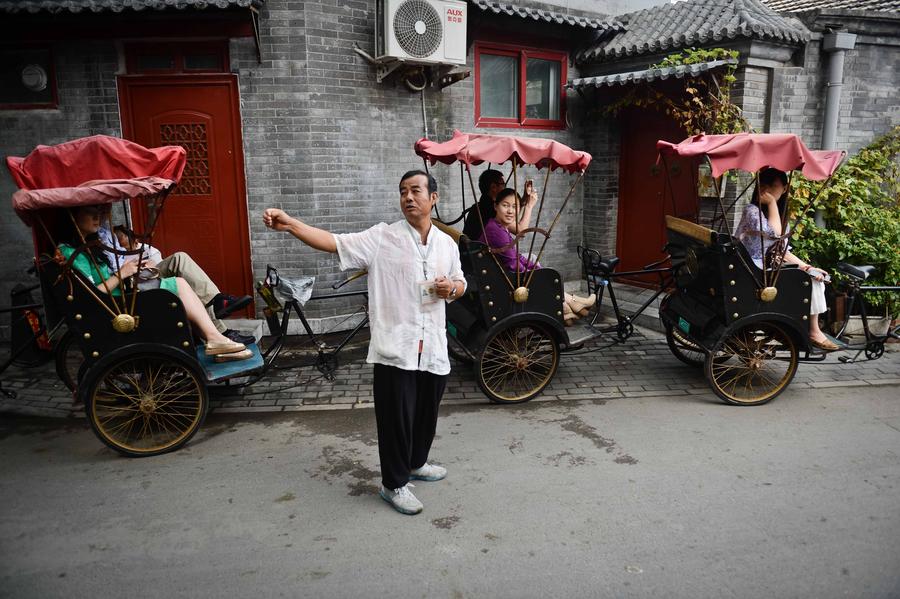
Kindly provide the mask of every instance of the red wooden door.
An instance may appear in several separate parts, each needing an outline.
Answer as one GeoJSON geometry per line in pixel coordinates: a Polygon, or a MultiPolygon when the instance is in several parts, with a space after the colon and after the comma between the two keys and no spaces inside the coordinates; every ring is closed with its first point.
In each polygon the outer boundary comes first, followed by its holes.
{"type": "MultiPolygon", "coordinates": [[[[180,251],[188,252],[224,293],[252,295],[252,275],[249,248],[249,236],[237,84],[235,77],[229,74],[208,75],[123,76],[118,79],[124,137],[146,146],[179,145],[187,150],[187,164],[182,180],[167,200],[154,232],[153,243],[165,255],[180,251]]],[[[136,230],[143,231],[151,220],[143,203],[134,202],[132,207],[136,230]]]]}
{"type": "MultiPolygon", "coordinates": [[[[665,229],[665,214],[671,214],[691,220],[695,219],[698,207],[693,177],[686,161],[668,158],[666,163],[657,163],[657,140],[680,141],[687,136],[675,122],[656,111],[635,109],[622,113],[622,129],[620,153],[617,253],[620,258],[619,271],[633,271],[661,259],[664,255],[663,248],[666,242],[665,229]],[[671,190],[666,188],[666,169],[668,171],[671,190]],[[673,209],[673,193],[677,208],[673,209]]],[[[654,283],[659,280],[655,277],[648,277],[647,282],[654,283]]]]}

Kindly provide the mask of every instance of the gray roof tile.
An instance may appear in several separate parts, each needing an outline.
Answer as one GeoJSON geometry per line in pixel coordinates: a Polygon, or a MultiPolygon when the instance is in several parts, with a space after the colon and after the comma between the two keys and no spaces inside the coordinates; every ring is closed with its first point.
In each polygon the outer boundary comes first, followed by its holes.
{"type": "Polygon", "coordinates": [[[673,77],[680,79],[686,77],[697,77],[708,71],[727,64],[735,64],[736,60],[731,59],[727,60],[719,60],[693,64],[661,68],[655,68],[583,78],[574,79],[567,84],[568,88],[577,89],[593,87],[597,88],[607,86],[623,85],[645,81],[663,80],[673,77]]]}
{"type": "Polygon", "coordinates": [[[758,0],[688,0],[688,1],[662,5],[624,15],[618,17],[625,26],[625,30],[603,40],[578,54],[575,60],[584,61],[595,60],[602,61],[628,56],[662,52],[739,38],[768,39],[798,43],[807,41],[811,35],[809,31],[798,19],[778,14],[758,0]]]}
{"type": "Polygon", "coordinates": [[[622,24],[612,17],[601,15],[590,16],[586,14],[578,14],[571,11],[560,13],[558,7],[545,6],[541,8],[519,5],[493,0],[471,0],[472,5],[480,10],[497,14],[502,14],[551,23],[569,25],[612,32],[623,30],[622,24]]]}
{"type": "Polygon", "coordinates": [[[779,12],[801,12],[815,10],[860,10],[884,12],[900,12],[900,0],[762,0],[768,7],[779,12]]]}
{"type": "Polygon", "coordinates": [[[37,13],[41,12],[58,13],[69,12],[73,13],[86,12],[120,12],[128,10],[161,10],[170,8],[181,9],[197,9],[260,6],[265,0],[0,0],[0,13],[37,13]]]}

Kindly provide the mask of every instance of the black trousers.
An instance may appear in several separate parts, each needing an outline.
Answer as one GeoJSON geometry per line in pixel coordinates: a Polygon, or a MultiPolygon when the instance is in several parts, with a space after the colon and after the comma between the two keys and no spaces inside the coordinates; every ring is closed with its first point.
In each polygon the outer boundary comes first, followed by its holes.
{"type": "Polygon", "coordinates": [[[439,405],[446,383],[446,376],[420,371],[410,371],[380,364],[374,364],[374,399],[382,477],[382,484],[389,489],[395,489],[408,484],[410,471],[420,467],[426,462],[436,430],[439,405]]]}

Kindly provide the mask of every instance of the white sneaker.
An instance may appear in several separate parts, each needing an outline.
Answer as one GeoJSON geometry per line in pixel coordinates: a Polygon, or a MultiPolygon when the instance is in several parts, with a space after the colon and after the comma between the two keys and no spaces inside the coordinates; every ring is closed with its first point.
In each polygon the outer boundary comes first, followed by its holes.
{"type": "Polygon", "coordinates": [[[441,480],[445,478],[447,474],[447,469],[443,467],[436,465],[425,463],[423,466],[410,472],[410,479],[432,482],[441,480]]]}
{"type": "Polygon", "coordinates": [[[410,489],[414,485],[408,484],[395,490],[386,489],[383,485],[380,490],[380,496],[392,506],[396,510],[401,513],[409,515],[414,515],[422,512],[424,506],[413,494],[410,489]]]}

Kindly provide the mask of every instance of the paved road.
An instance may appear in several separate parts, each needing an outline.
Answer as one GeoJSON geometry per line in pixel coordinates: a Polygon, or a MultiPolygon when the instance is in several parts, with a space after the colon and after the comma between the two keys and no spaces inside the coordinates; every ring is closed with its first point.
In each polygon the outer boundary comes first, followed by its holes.
{"type": "Polygon", "coordinates": [[[444,410],[433,455],[451,470],[448,480],[415,487],[427,509],[415,518],[396,514],[375,495],[378,469],[372,410],[212,416],[195,441],[176,454],[140,460],[123,459],[102,448],[82,421],[4,419],[0,425],[0,596],[5,597],[568,597],[900,597],[900,402],[895,387],[798,389],[761,408],[723,406],[710,395],[651,396],[602,400],[535,402],[523,406],[455,405],[444,410]]]}

